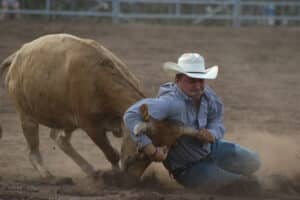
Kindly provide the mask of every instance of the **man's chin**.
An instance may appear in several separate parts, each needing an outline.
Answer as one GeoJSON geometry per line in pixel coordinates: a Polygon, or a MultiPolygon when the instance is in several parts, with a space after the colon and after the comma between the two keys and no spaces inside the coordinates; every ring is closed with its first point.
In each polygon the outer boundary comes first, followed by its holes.
{"type": "Polygon", "coordinates": [[[200,99],[200,97],[201,97],[203,93],[201,92],[202,93],[198,93],[190,95],[191,98],[196,99],[200,99]]]}

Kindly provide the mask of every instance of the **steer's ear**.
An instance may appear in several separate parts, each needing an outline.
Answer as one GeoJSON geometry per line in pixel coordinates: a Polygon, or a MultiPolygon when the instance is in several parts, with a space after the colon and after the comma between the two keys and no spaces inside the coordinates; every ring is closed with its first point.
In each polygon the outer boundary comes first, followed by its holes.
{"type": "Polygon", "coordinates": [[[144,122],[149,122],[150,120],[150,116],[148,111],[148,107],[147,104],[142,104],[139,108],[140,113],[144,122]]]}

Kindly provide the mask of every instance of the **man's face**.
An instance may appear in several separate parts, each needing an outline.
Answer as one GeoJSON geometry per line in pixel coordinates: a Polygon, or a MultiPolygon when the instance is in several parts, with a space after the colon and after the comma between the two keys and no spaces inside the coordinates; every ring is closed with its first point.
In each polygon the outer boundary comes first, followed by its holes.
{"type": "Polygon", "coordinates": [[[201,79],[191,78],[183,74],[182,74],[178,76],[176,80],[176,83],[181,90],[188,96],[195,100],[200,99],[200,98],[203,93],[204,88],[205,84],[205,80],[203,79],[201,79]]]}

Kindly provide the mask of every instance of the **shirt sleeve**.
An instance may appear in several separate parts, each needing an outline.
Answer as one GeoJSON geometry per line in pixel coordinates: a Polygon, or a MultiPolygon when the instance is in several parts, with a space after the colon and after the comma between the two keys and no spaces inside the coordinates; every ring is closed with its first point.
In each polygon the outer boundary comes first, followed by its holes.
{"type": "Polygon", "coordinates": [[[210,133],[212,133],[216,140],[221,139],[224,137],[225,129],[223,122],[223,103],[220,101],[218,97],[215,97],[213,102],[210,106],[208,113],[208,119],[207,128],[210,133]]]}
{"type": "Polygon", "coordinates": [[[167,99],[159,98],[148,98],[140,101],[139,101],[130,107],[128,109],[125,113],[123,117],[124,122],[126,127],[129,129],[131,138],[137,143],[139,149],[143,148],[146,145],[152,143],[151,139],[145,134],[141,134],[137,136],[133,134],[133,130],[134,128],[138,123],[143,121],[140,114],[139,109],[139,107],[143,104],[147,104],[149,113],[152,117],[158,120],[166,119],[169,114],[170,110],[170,104],[168,100],[167,99]]]}

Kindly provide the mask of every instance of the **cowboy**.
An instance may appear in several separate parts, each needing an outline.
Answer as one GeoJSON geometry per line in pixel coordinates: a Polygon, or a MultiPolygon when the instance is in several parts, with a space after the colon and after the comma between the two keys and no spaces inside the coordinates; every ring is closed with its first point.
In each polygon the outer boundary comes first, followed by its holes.
{"type": "MultiPolygon", "coordinates": [[[[136,144],[138,149],[148,156],[150,160],[163,163],[166,168],[175,179],[179,183],[184,186],[194,188],[218,188],[235,182],[253,174],[260,167],[260,161],[257,154],[247,149],[223,139],[225,129],[223,123],[223,104],[212,89],[205,84],[206,79],[216,79],[218,72],[218,66],[214,66],[210,68],[205,67],[204,57],[196,53],[186,53],[180,56],[177,63],[167,62],[162,66],[165,72],[175,78],[174,83],[169,82],[162,85],[159,90],[157,97],[144,99],[134,104],[125,112],[124,117],[125,126],[131,131],[130,138],[136,144]],[[188,126],[198,129],[203,135],[201,141],[192,136],[182,136],[176,140],[176,143],[171,146],[167,153],[163,147],[157,147],[153,145],[151,139],[144,133],[137,135],[133,134],[135,127],[140,123],[144,123],[138,109],[141,104],[147,104],[151,117],[158,120],[167,119],[179,122],[186,126],[188,126]]],[[[148,166],[143,165],[144,168],[148,166]]]]}

